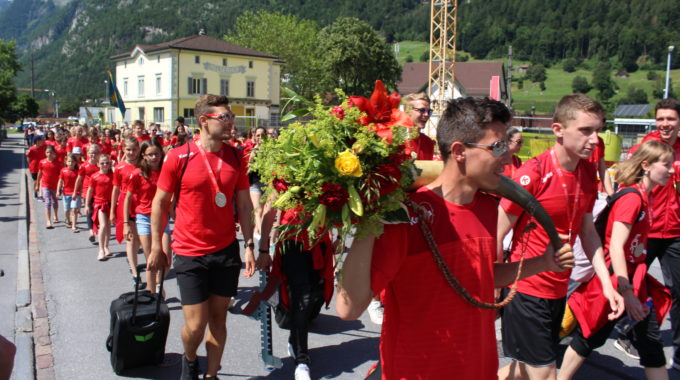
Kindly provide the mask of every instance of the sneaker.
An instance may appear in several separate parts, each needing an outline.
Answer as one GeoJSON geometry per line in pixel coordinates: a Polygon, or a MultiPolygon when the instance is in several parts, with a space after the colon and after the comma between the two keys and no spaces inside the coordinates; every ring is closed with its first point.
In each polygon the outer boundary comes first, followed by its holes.
{"type": "Polygon", "coordinates": [[[107,257],[105,256],[103,251],[99,251],[97,259],[100,261],[106,261],[107,259],[107,257]]]}
{"type": "Polygon", "coordinates": [[[199,380],[199,376],[200,370],[198,360],[191,362],[187,360],[185,356],[183,356],[182,361],[182,370],[180,380],[199,380]]]}
{"type": "Polygon", "coordinates": [[[311,380],[310,374],[310,370],[307,364],[301,363],[296,366],[295,373],[295,380],[311,380]]]}
{"type": "Polygon", "coordinates": [[[370,303],[367,309],[370,318],[373,323],[378,325],[382,325],[383,321],[383,317],[384,309],[380,301],[374,300],[370,302],[370,303]]]}
{"type": "Polygon", "coordinates": [[[633,359],[639,360],[640,358],[637,350],[632,344],[629,340],[619,338],[613,343],[614,347],[621,351],[627,356],[633,359]]]}

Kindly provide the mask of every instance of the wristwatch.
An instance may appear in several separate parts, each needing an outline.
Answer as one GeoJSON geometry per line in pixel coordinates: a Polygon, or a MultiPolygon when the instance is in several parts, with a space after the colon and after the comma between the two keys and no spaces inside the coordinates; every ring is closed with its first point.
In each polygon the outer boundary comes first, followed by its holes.
{"type": "Polygon", "coordinates": [[[252,242],[250,243],[244,243],[244,249],[250,248],[253,249],[255,248],[255,244],[252,242]]]}

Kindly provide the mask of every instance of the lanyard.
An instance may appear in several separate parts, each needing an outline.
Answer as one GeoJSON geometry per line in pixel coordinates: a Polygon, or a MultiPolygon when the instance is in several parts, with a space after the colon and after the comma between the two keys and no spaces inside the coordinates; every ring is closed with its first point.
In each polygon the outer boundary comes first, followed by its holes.
{"type": "MultiPolygon", "coordinates": [[[[210,164],[207,159],[206,153],[205,152],[200,141],[197,141],[196,144],[204,162],[215,191],[215,195],[221,193],[216,177],[215,172],[214,173],[210,164]]],[[[216,171],[218,176],[220,174],[223,163],[222,156],[222,149],[220,149],[219,157],[220,157],[217,169],[216,171]]]]}
{"type": "Polygon", "coordinates": [[[643,186],[642,182],[638,182],[637,186],[640,191],[642,199],[647,203],[646,212],[647,210],[648,220],[651,227],[652,219],[653,221],[652,206],[653,198],[650,192],[648,195],[646,186],[643,186]]]}
{"type": "Polygon", "coordinates": [[[571,238],[576,214],[575,209],[578,208],[581,192],[581,172],[578,171],[576,188],[575,192],[573,206],[569,201],[569,194],[563,172],[560,164],[557,158],[553,148],[550,152],[553,165],[557,174],[558,179],[561,185],[565,198],[566,203],[565,204],[567,213],[568,225],[568,240],[571,244],[571,238]]]}

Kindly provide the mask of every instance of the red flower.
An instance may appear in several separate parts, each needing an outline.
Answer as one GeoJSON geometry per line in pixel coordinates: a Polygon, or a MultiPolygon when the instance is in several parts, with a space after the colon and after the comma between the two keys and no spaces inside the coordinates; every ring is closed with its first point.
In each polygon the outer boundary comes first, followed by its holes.
{"type": "Polygon", "coordinates": [[[287,190],[289,185],[286,181],[282,179],[277,178],[272,181],[272,183],[276,191],[279,193],[283,192],[287,190]]]}
{"type": "Polygon", "coordinates": [[[343,205],[347,203],[349,196],[349,192],[340,185],[326,182],[322,187],[322,193],[319,197],[320,203],[325,205],[329,210],[333,211],[337,211],[341,209],[343,205]]]}
{"type": "Polygon", "coordinates": [[[413,122],[407,114],[398,109],[401,98],[398,93],[393,93],[388,96],[386,89],[381,81],[377,80],[375,86],[374,91],[370,99],[359,96],[350,96],[349,101],[350,106],[356,106],[367,115],[362,117],[358,120],[364,125],[368,125],[373,123],[375,132],[381,137],[391,143],[392,137],[391,127],[397,125],[408,127],[413,126],[413,122]]]}
{"type": "Polygon", "coordinates": [[[391,163],[393,164],[385,164],[377,165],[374,172],[371,177],[375,179],[379,187],[379,192],[381,196],[385,195],[395,190],[399,187],[399,183],[402,177],[402,173],[397,164],[391,163]]]}
{"type": "Polygon", "coordinates": [[[330,113],[336,116],[338,119],[343,120],[345,113],[344,109],[340,106],[334,106],[330,112],[330,113]]]}

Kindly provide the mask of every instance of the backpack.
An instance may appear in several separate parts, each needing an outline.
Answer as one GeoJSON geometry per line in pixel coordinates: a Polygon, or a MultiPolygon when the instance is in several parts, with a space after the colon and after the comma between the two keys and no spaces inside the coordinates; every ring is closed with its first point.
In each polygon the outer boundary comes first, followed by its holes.
{"type": "MultiPolygon", "coordinates": [[[[638,190],[634,188],[626,188],[619,191],[612,195],[607,197],[607,204],[602,210],[594,222],[595,228],[604,246],[606,235],[606,230],[608,222],[609,215],[616,201],[623,196],[630,193],[635,193],[642,198],[642,196],[638,190]]],[[[640,212],[635,220],[638,220],[644,211],[640,209],[640,212]]]]}

